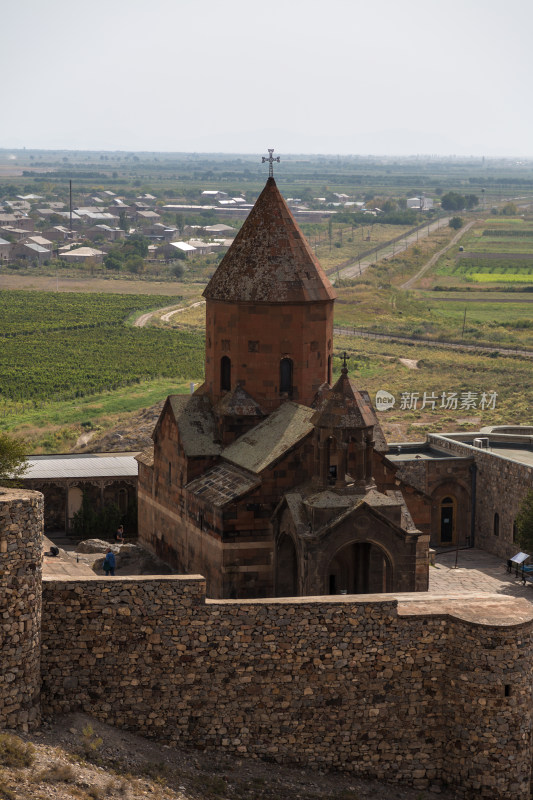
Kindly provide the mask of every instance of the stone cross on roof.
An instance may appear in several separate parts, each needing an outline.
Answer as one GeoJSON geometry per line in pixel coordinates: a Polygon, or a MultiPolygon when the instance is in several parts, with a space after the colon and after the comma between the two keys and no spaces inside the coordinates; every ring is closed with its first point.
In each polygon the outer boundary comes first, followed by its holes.
{"type": "Polygon", "coordinates": [[[280,157],[273,157],[274,149],[268,148],[269,157],[262,156],[262,163],[269,162],[269,177],[273,177],[273,162],[280,162],[280,157]]]}
{"type": "Polygon", "coordinates": [[[347,361],[349,360],[350,356],[344,351],[342,356],[341,357],[343,360],[343,369],[342,371],[347,373],[348,372],[347,365],[347,361]]]}

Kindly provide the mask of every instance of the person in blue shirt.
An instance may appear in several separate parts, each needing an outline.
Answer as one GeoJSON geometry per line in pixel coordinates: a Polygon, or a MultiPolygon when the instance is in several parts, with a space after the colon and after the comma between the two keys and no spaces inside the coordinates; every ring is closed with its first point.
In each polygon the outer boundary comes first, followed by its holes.
{"type": "Polygon", "coordinates": [[[115,569],[116,563],[115,556],[111,549],[108,549],[103,563],[103,569],[107,577],[110,573],[113,577],[115,574],[115,569]]]}

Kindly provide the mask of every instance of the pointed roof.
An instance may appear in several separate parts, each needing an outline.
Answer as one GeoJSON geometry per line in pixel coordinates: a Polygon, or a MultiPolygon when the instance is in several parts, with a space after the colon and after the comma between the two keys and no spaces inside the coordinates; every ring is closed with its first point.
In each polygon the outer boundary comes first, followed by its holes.
{"type": "Polygon", "coordinates": [[[348,376],[348,369],[342,368],[340,377],[330,391],[325,392],[312,419],[313,424],[317,426],[335,429],[374,428],[379,428],[379,423],[368,393],[357,389],[348,376]]]}
{"type": "Polygon", "coordinates": [[[266,414],[261,407],[246,391],[240,384],[231,392],[227,392],[215,408],[215,411],[220,415],[226,416],[249,417],[264,417],[266,414]]]}
{"type": "Polygon", "coordinates": [[[275,182],[271,176],[235,239],[203,293],[207,299],[234,302],[295,303],[332,300],[336,297],[334,290],[293,217],[275,182]]]}

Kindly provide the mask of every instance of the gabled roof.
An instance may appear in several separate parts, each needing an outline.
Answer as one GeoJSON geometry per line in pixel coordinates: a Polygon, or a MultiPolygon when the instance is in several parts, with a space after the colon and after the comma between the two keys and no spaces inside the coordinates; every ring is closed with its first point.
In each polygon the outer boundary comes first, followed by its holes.
{"type": "Polygon", "coordinates": [[[243,417],[259,417],[266,416],[260,405],[247,393],[243,387],[239,385],[231,392],[227,392],[219,402],[216,407],[216,411],[219,415],[243,417]]]}
{"type": "Polygon", "coordinates": [[[294,303],[333,300],[336,296],[334,290],[294,219],[273,178],[268,178],[266,185],[235,239],[202,295],[208,299],[234,302],[294,303]]]}
{"type": "Polygon", "coordinates": [[[291,402],[286,402],[250,431],[237,439],[222,452],[223,459],[256,474],[261,472],[282,457],[294,446],[312,432],[313,426],[310,421],[314,412],[311,408],[291,402]]]}
{"type": "MultiPolygon", "coordinates": [[[[199,395],[170,395],[167,399],[165,406],[169,405],[175,419],[179,432],[180,440],[186,455],[190,457],[199,456],[215,456],[220,453],[221,447],[215,440],[215,424],[210,402],[207,396],[199,395]]],[[[160,419],[166,411],[164,407],[160,419]]]]}

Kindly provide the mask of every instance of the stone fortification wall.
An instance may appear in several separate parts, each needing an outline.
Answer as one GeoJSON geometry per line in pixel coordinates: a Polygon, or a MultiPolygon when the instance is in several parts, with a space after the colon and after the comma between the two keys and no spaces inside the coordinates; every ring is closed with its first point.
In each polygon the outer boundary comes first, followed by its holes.
{"type": "Polygon", "coordinates": [[[43,496],[36,491],[0,488],[0,728],[20,728],[27,730],[39,723],[40,653],[41,594],[42,535],[43,521],[43,496]]]}
{"type": "Polygon", "coordinates": [[[479,626],[440,614],[398,615],[396,599],[379,595],[352,598],[304,598],[256,601],[205,601],[205,581],[200,577],[45,580],[43,587],[42,698],[44,714],[82,709],[105,721],[173,742],[309,766],[338,769],[389,780],[401,780],[423,788],[440,779],[458,787],[458,796],[524,800],[529,797],[531,701],[532,627],[527,616],[515,627],[479,626]]]}

